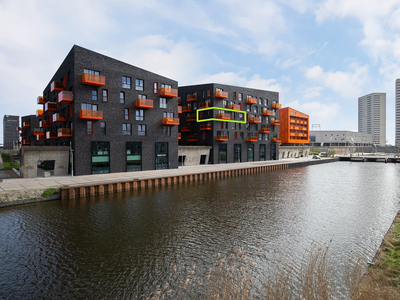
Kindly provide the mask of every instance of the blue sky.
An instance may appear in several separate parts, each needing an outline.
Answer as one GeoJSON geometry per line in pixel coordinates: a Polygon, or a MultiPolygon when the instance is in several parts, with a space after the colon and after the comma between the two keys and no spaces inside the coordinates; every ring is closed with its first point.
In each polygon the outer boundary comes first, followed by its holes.
{"type": "MultiPolygon", "coordinates": [[[[39,0],[0,0],[0,100],[1,114],[22,115],[35,114],[41,107],[36,104],[36,100],[74,44],[87,48],[176,80],[182,85],[212,82],[278,91],[282,107],[290,106],[309,115],[311,124],[320,124],[322,130],[357,130],[357,97],[373,92],[385,92],[387,96],[387,139],[394,144],[395,79],[400,77],[400,0],[278,0],[274,1],[202,0],[163,1],[159,0],[71,0],[67,1],[39,0]]],[[[3,133],[1,121],[0,140],[3,133]]]]}

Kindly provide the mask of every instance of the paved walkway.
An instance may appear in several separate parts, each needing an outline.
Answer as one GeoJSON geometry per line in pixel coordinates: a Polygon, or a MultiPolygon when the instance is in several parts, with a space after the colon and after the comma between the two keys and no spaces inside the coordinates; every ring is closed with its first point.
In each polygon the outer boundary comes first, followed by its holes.
{"type": "Polygon", "coordinates": [[[292,158],[275,161],[263,161],[240,163],[190,166],[180,167],[178,169],[158,170],[143,171],[137,172],[128,172],[104,174],[75,176],[57,176],[42,178],[41,177],[35,178],[4,179],[0,184],[0,191],[5,191],[29,189],[40,188],[45,188],[53,186],[60,186],[64,185],[73,186],[87,185],[91,184],[127,181],[137,179],[157,178],[171,176],[217,171],[267,165],[290,164],[313,160],[310,155],[308,158],[292,158]]]}

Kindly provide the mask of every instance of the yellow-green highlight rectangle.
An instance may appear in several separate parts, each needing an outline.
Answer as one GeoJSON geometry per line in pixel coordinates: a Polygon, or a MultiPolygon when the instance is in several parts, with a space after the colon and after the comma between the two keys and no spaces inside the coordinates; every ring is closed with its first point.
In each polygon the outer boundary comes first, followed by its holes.
{"type": "Polygon", "coordinates": [[[241,111],[230,109],[218,107],[210,107],[208,108],[197,109],[196,112],[196,121],[198,122],[215,121],[231,122],[242,123],[246,123],[247,121],[247,114],[245,111],[241,111]],[[217,118],[213,118],[201,120],[199,120],[199,111],[209,110],[211,109],[215,109],[220,110],[231,111],[244,114],[244,121],[230,120],[222,120],[217,118]]]}

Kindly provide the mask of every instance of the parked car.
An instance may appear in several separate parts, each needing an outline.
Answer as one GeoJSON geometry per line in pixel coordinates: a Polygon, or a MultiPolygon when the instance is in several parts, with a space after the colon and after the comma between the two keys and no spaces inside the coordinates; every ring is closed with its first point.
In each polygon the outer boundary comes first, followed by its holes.
{"type": "Polygon", "coordinates": [[[322,158],[318,155],[313,155],[313,157],[311,158],[316,159],[320,159],[322,158]]]}

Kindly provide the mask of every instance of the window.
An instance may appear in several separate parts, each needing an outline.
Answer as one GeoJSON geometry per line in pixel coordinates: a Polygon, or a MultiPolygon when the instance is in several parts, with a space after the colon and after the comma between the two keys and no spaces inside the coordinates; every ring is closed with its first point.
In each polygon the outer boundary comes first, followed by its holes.
{"type": "Polygon", "coordinates": [[[163,130],[163,135],[166,136],[171,136],[171,126],[162,126],[164,127],[163,130]]]}
{"type": "Polygon", "coordinates": [[[225,100],[222,101],[222,106],[223,108],[227,108],[227,101],[225,100]]]}
{"type": "Polygon", "coordinates": [[[203,140],[206,139],[206,134],[204,130],[202,133],[202,138],[203,140]]]}
{"type": "Polygon", "coordinates": [[[122,88],[126,88],[130,89],[131,87],[131,79],[130,77],[122,76],[122,88]]]}
{"type": "Polygon", "coordinates": [[[219,144],[219,148],[218,159],[220,164],[227,163],[227,144],[219,144]]]}
{"type": "Polygon", "coordinates": [[[238,132],[235,132],[235,140],[239,139],[238,138],[238,132]]]}
{"type": "Polygon", "coordinates": [[[260,142],[263,138],[262,135],[264,135],[260,133],[259,135],[258,133],[258,139],[260,142]]]}
{"type": "Polygon", "coordinates": [[[243,97],[243,94],[242,93],[238,93],[238,100],[241,101],[242,101],[243,97]]]}
{"type": "Polygon", "coordinates": [[[144,121],[144,111],[143,109],[139,109],[135,111],[136,120],[139,121],[144,121]]]}
{"type": "Polygon", "coordinates": [[[122,126],[122,134],[125,135],[132,135],[131,126],[131,124],[129,123],[123,123],[122,126]]]}
{"type": "Polygon", "coordinates": [[[163,118],[173,118],[174,117],[173,114],[174,113],[168,112],[163,112],[163,118]]]}
{"type": "Polygon", "coordinates": [[[250,112],[251,106],[249,105],[247,105],[247,112],[250,112]]]}
{"type": "Polygon", "coordinates": [[[144,89],[144,81],[141,79],[136,79],[135,82],[135,86],[136,90],[143,91],[144,89]]]}
{"type": "Polygon", "coordinates": [[[207,87],[207,97],[210,97],[210,92],[211,92],[209,87],[208,89],[207,87]]]}
{"type": "Polygon", "coordinates": [[[108,89],[103,89],[102,92],[102,101],[104,102],[108,102],[108,89]]]}
{"type": "Polygon", "coordinates": [[[155,154],[156,166],[156,170],[163,169],[169,169],[168,152],[168,143],[164,142],[156,142],[155,145],[155,154]]]}
{"type": "Polygon", "coordinates": [[[234,100],[238,99],[237,98],[237,94],[238,93],[234,92],[234,100]]]}
{"type": "Polygon", "coordinates": [[[127,172],[140,171],[142,170],[142,160],[141,156],[142,152],[142,146],[140,142],[126,142],[126,150],[127,168],[127,172]]]}
{"type": "Polygon", "coordinates": [[[106,122],[102,122],[104,121],[100,122],[100,134],[102,135],[106,135],[106,122]]]}
{"type": "Polygon", "coordinates": [[[130,118],[130,109],[129,108],[125,108],[124,111],[124,118],[125,120],[129,120],[130,118]]]}
{"type": "Polygon", "coordinates": [[[85,103],[81,103],[81,110],[88,110],[97,111],[98,109],[98,105],[85,103]]]}
{"type": "Polygon", "coordinates": [[[125,93],[124,92],[120,92],[120,103],[125,103],[125,93]]]}
{"type": "Polygon", "coordinates": [[[262,105],[262,99],[260,97],[258,100],[259,105],[262,105]]]}
{"type": "Polygon", "coordinates": [[[258,107],[256,106],[254,106],[254,113],[257,113],[258,111],[258,107]]]}
{"type": "Polygon", "coordinates": [[[98,71],[96,71],[88,69],[84,69],[84,73],[87,73],[96,75],[100,75],[100,72],[98,71]]]}
{"type": "Polygon", "coordinates": [[[138,99],[147,99],[147,96],[146,95],[138,94],[138,99]]]}
{"type": "Polygon", "coordinates": [[[145,136],[146,134],[146,125],[144,124],[139,124],[138,127],[138,135],[141,136],[145,136]]]}
{"type": "Polygon", "coordinates": [[[92,135],[93,133],[93,121],[87,121],[87,135],[92,135]]]}
{"type": "Polygon", "coordinates": [[[158,92],[158,82],[154,82],[153,85],[153,93],[157,94],[158,92]]]}
{"type": "Polygon", "coordinates": [[[269,139],[269,134],[265,133],[264,136],[264,140],[268,141],[269,139]]]}
{"type": "Polygon", "coordinates": [[[160,108],[167,108],[167,102],[166,98],[159,98],[160,108]]]}
{"type": "Polygon", "coordinates": [[[260,161],[265,161],[266,159],[266,146],[265,144],[261,144],[260,147],[259,155],[260,157],[260,161]]]}
{"type": "Polygon", "coordinates": [[[244,132],[240,132],[240,139],[243,140],[244,140],[244,132]]]}
{"type": "Polygon", "coordinates": [[[266,99],[264,99],[264,105],[267,106],[268,104],[268,100],[266,99]]]}
{"type": "Polygon", "coordinates": [[[92,90],[92,100],[98,100],[98,97],[97,90],[92,90]]]}
{"type": "Polygon", "coordinates": [[[110,142],[97,142],[93,141],[91,144],[92,156],[92,174],[96,174],[109,173],[110,169],[109,154],[110,146],[110,142]]]}

